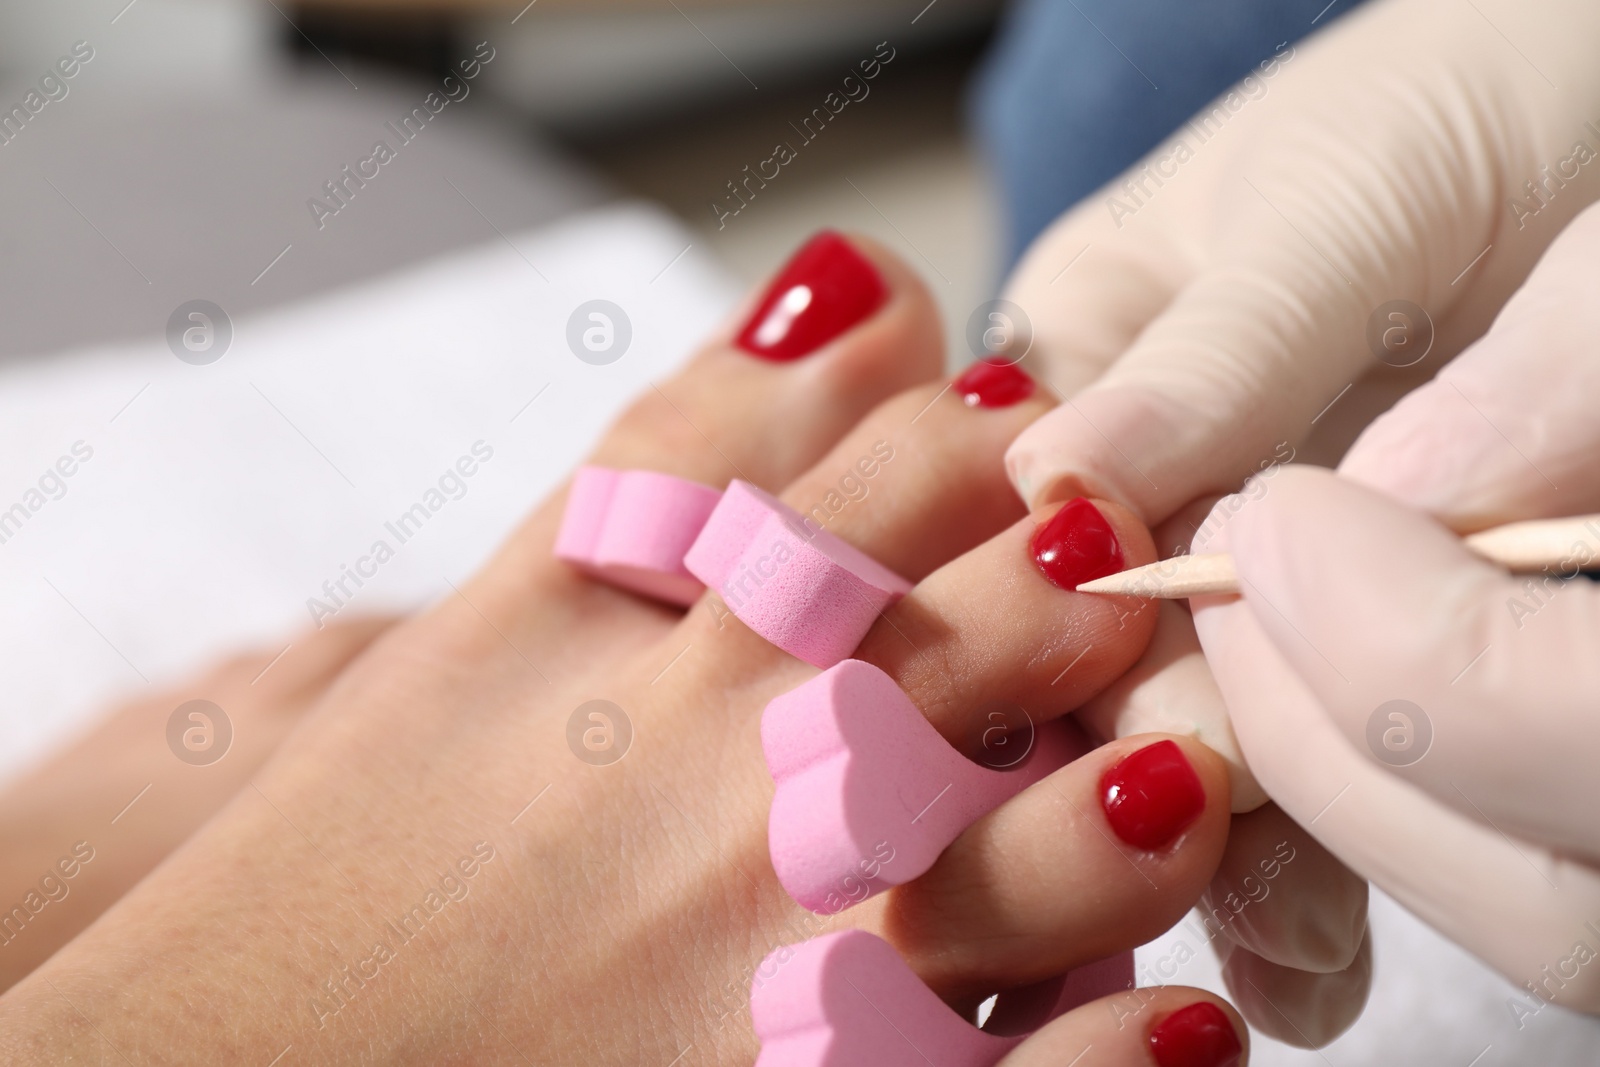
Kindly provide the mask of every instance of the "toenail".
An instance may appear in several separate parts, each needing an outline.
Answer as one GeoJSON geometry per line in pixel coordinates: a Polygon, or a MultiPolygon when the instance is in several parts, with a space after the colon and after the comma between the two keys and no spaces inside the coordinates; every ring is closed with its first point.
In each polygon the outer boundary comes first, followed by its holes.
{"type": "Polygon", "coordinates": [[[1101,512],[1088,499],[1080,497],[1068,502],[1035,532],[1031,545],[1035,561],[1046,578],[1059,587],[1069,591],[1075,590],[1077,585],[1123,570],[1124,557],[1114,530],[1101,512]]]}
{"type": "Polygon", "coordinates": [[[1149,1037],[1150,1050],[1159,1067],[1232,1067],[1239,1062],[1242,1051],[1241,1043],[1229,1018],[1221,1009],[1209,1002],[1199,1002],[1172,1013],[1151,1030],[1149,1037]]]}
{"type": "Polygon", "coordinates": [[[983,360],[972,365],[952,383],[952,388],[967,406],[990,408],[1009,407],[1026,399],[1036,391],[1035,381],[1013,362],[983,360]]]}
{"type": "Polygon", "coordinates": [[[870,316],[887,300],[888,288],[875,266],[840,235],[832,231],[822,231],[806,243],[793,257],[773,281],[736,339],[738,346],[759,357],[780,363],[806,356],[870,316]]]}
{"type": "Polygon", "coordinates": [[[1118,837],[1134,847],[1148,851],[1160,849],[1171,843],[1200,816],[1205,806],[1205,791],[1197,775],[1177,744],[1168,739],[1140,749],[1121,760],[1104,774],[1100,782],[1101,803],[1109,823],[1118,837]]]}

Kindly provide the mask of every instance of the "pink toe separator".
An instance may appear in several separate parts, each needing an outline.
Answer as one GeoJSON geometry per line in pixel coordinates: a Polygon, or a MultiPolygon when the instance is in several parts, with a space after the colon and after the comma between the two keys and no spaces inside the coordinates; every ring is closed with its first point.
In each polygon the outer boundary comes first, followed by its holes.
{"type": "Polygon", "coordinates": [[[555,555],[605,582],[682,607],[693,603],[704,587],[684,566],[684,557],[720,500],[721,493],[714,488],[657,472],[584,466],[574,474],[555,547],[555,555]]]}
{"type": "Polygon", "coordinates": [[[1013,722],[1004,744],[988,748],[999,770],[975,763],[947,743],[887,673],[860,660],[846,660],[768,703],[761,722],[763,751],[776,787],[769,818],[769,851],[781,884],[797,902],[817,913],[833,913],[923,874],[960,832],[1004,801],[1084,753],[1089,746],[1071,724],[1013,722]]]}
{"type": "Polygon", "coordinates": [[[736,480],[729,486],[683,561],[690,572],[718,593],[735,616],[774,645],[817,667],[827,668],[850,655],[880,613],[911,590],[911,583],[755,486],[736,480]]]}
{"type": "MultiPolygon", "coordinates": [[[[1028,986],[1006,991],[1000,994],[984,1027],[985,1032],[1004,1036],[1027,1035],[1065,1012],[1095,1000],[1132,989],[1136,986],[1134,953],[1127,951],[1077,968],[1063,975],[1028,986]]],[[[1138,1005],[1127,1007],[1126,1012],[1137,1011],[1138,1005]]]]}
{"type": "MultiPolygon", "coordinates": [[[[1022,1034],[999,1035],[975,1028],[949,1008],[919,980],[886,942],[864,931],[844,931],[776,950],[764,960],[752,982],[751,1009],[754,1027],[762,1046],[756,1067],[923,1067],[932,1062],[944,1067],[990,1067],[1024,1039],[1022,1034]]],[[[1072,975],[1090,974],[1104,984],[1097,988],[1068,976],[1030,989],[1060,991],[1043,1022],[1083,1002],[1132,986],[1132,953],[1077,970],[1072,975]],[[1082,1000],[1070,1000],[1068,986],[1074,996],[1091,993],[1082,1000]]]]}

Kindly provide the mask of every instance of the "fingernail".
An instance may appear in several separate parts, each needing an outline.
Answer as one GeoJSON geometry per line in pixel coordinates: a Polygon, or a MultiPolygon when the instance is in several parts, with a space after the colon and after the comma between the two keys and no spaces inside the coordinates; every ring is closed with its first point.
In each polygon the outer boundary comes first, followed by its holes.
{"type": "Polygon", "coordinates": [[[870,316],[887,300],[888,288],[875,267],[841,235],[825,230],[811,239],[797,252],[771,284],[735,342],[749,353],[771,361],[784,362],[804,357],[870,316]]]}
{"type": "Polygon", "coordinates": [[[1152,1029],[1149,1038],[1150,1051],[1159,1067],[1235,1067],[1242,1053],[1242,1047],[1231,1021],[1221,1009],[1209,1002],[1199,1002],[1179,1010],[1168,1016],[1152,1029]]]}
{"type": "Polygon", "coordinates": [[[984,360],[974,364],[952,383],[952,388],[969,407],[1000,408],[1011,406],[1026,399],[1035,392],[1036,385],[1032,378],[1012,362],[984,360]]]}
{"type": "Polygon", "coordinates": [[[1080,584],[1121,571],[1124,567],[1124,556],[1114,531],[1104,516],[1088,499],[1080,497],[1068,502],[1035,532],[1031,545],[1035,561],[1046,578],[1062,589],[1073,591],[1080,584]]]}
{"type": "Polygon", "coordinates": [[[1173,741],[1163,740],[1132,753],[1110,768],[1100,780],[1101,800],[1107,819],[1115,833],[1125,842],[1141,850],[1152,851],[1165,847],[1197,819],[1205,808],[1205,791],[1197,775],[1179,747],[1173,741]]]}

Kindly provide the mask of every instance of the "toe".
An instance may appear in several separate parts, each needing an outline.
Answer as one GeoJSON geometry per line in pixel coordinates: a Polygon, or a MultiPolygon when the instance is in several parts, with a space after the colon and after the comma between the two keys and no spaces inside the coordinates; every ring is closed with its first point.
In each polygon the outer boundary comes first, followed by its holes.
{"type": "Polygon", "coordinates": [[[993,371],[1006,376],[1002,388],[991,389],[984,379],[989,368],[981,363],[955,379],[913,387],[875,408],[821,460],[788,486],[781,496],[816,528],[842,538],[906,578],[915,582],[998,532],[1024,513],[1014,494],[1008,496],[1003,464],[1005,447],[1018,431],[1056,403],[1052,396],[1038,387],[1019,365],[993,371]]]}
{"type": "Polygon", "coordinates": [[[937,378],[944,361],[936,304],[917,275],[890,253],[869,240],[825,231],[803,246],[792,259],[676,377],[643,394],[596,448],[590,462],[617,467],[644,467],[719,486],[737,477],[776,492],[811,466],[882,400],[911,386],[937,378]],[[776,322],[788,330],[762,330],[776,322]]]}
{"type": "Polygon", "coordinates": [[[929,577],[881,618],[855,654],[893,675],[946,739],[974,757],[995,706],[1003,705],[1038,724],[1073,710],[1119,677],[1143,652],[1154,626],[1156,611],[1151,601],[1077,593],[1074,586],[1093,577],[1154,560],[1154,547],[1145,528],[1120,505],[1080,498],[1065,505],[1049,507],[1019,521],[929,577]]]}
{"type": "Polygon", "coordinates": [[[1115,741],[1069,764],[973,824],[922,877],[891,895],[884,916],[886,935],[936,991],[958,1000],[1043,980],[1151,940],[1180,920],[1212,879],[1227,840],[1230,817],[1227,766],[1205,746],[1189,738],[1148,735],[1115,741]]]}
{"type": "MultiPolygon", "coordinates": [[[[593,465],[650,470],[719,488],[735,477],[777,489],[815,462],[874,404],[914,383],[937,377],[943,356],[935,305],[915,273],[879,246],[862,239],[824,232],[801,249],[790,264],[672,379],[651,386],[608,431],[588,460],[593,465]],[[774,317],[774,300],[788,331],[761,325],[774,317]],[[802,309],[792,294],[809,293],[802,309]]],[[[553,556],[567,495],[564,490],[545,502],[506,543],[489,566],[459,593],[457,609],[469,625],[481,615],[548,678],[564,674],[563,664],[586,663],[606,648],[647,642],[661,635],[678,616],[660,606],[587,577],[553,556]]]]}
{"type": "MultiPolygon", "coordinates": [[[[786,888],[804,905],[829,913],[923,874],[941,850],[977,817],[1077,753],[1062,729],[1043,729],[1102,689],[1139,657],[1154,625],[1155,611],[1142,601],[1077,593],[1079,582],[1156,558],[1148,532],[1123,508],[1081,499],[1021,517],[999,473],[1003,448],[1016,427],[1052,401],[1038,393],[996,408],[970,404],[942,385],[904,394],[881,406],[785,495],[812,530],[824,530],[921,584],[878,618],[854,652],[856,657],[771,702],[761,723],[768,768],[777,783],[768,830],[773,860],[786,888]],[[1025,742],[1014,730],[1039,726],[1037,758],[1031,731],[1025,742]],[[1020,759],[987,759],[1021,749],[1020,759]]],[[[799,665],[734,619],[715,634],[697,610],[681,645],[698,649],[696,667],[725,689],[805,676],[799,665]]],[[[770,635],[784,603],[810,603],[796,594],[777,552],[718,585],[729,606],[744,611],[770,587],[779,591],[754,625],[770,635]]]]}
{"type": "MultiPolygon", "coordinates": [[[[1012,524],[1025,514],[1003,475],[1003,453],[1011,438],[1055,402],[1019,368],[980,367],[957,378],[908,389],[876,407],[819,461],[781,493],[782,500],[801,516],[808,538],[839,539],[909,581],[918,581],[1012,524]]],[[[747,677],[765,677],[777,663],[790,658],[735,621],[729,624],[730,610],[751,599],[750,575],[739,574],[739,588],[720,587],[705,599],[706,611],[693,613],[684,643],[720,648],[719,662],[747,677]]],[[[1073,594],[1087,606],[1112,604],[1110,599],[1073,594]]]]}
{"type": "Polygon", "coordinates": [[[1219,998],[1199,990],[1176,987],[1159,987],[1134,990],[1079,1007],[1055,1020],[1001,1061],[1000,1067],[1051,1067],[1083,1061],[1110,1067],[1240,1067],[1248,1061],[1248,1031],[1238,1013],[1219,998]],[[1092,1048],[1093,1061],[1084,1060],[1092,1048]]]}
{"type": "MultiPolygon", "coordinates": [[[[1102,574],[1156,560],[1151,535],[1131,513],[1116,504],[1080,499],[1027,515],[1004,478],[1003,456],[1010,439],[1056,402],[1018,367],[990,368],[980,364],[954,380],[909,389],[878,406],[827,454],[781,494],[814,536],[835,536],[918,586],[872,625],[855,654],[894,676],[948,739],[962,739],[980,706],[1005,698],[1049,719],[1073,709],[1125,671],[1143,650],[1155,625],[1156,608],[1144,600],[1077,593],[1074,586],[1102,574]]],[[[725,656],[764,671],[774,653],[752,637],[725,656]]],[[[708,605],[720,631],[726,614],[713,593],[708,605]]]]}

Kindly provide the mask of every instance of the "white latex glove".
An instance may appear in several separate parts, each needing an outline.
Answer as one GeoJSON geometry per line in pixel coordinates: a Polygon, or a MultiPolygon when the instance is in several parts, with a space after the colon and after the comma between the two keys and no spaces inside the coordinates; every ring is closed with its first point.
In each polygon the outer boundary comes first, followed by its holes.
{"type": "MultiPolygon", "coordinates": [[[[1164,550],[1187,544],[1214,497],[1237,489],[1247,475],[1293,457],[1332,462],[1367,421],[1479,335],[1564,224],[1600,193],[1600,5],[1593,0],[1377,0],[1302,45],[1288,48],[1123,177],[1063,217],[1032,248],[1005,293],[1032,321],[1027,367],[1068,400],[1019,438],[1007,459],[1012,479],[1031,506],[1083,493],[1121,500],[1153,525],[1164,550]],[[1388,363],[1407,362],[1426,336],[1378,311],[1391,300],[1412,300],[1429,313],[1435,331],[1426,358],[1405,371],[1379,363],[1366,333],[1373,321],[1388,363]]],[[[1303,892],[1274,894],[1257,910],[1253,929],[1231,928],[1230,983],[1251,1020],[1300,1043],[1321,1043],[1352,1018],[1366,992],[1358,943],[1365,915],[1349,874],[1324,854],[1316,863],[1329,874],[1303,892]],[[1278,1003],[1252,1006],[1245,979],[1275,965],[1319,974],[1310,982],[1267,983],[1278,1003]]],[[[1185,610],[1167,606],[1150,653],[1128,678],[1078,714],[1104,737],[1160,730],[1197,735],[1233,763],[1235,810],[1250,810],[1265,798],[1246,768],[1185,610]]],[[[1230,848],[1229,864],[1247,870],[1253,858],[1230,848]]]]}
{"type": "MultiPolygon", "coordinates": [[[[1019,437],[1007,459],[1013,481],[1030,506],[1084,494],[1120,500],[1157,528],[1163,550],[1187,544],[1212,498],[1236,490],[1246,476],[1291,456],[1332,463],[1364,423],[1479,335],[1562,226],[1600,193],[1600,4],[1592,0],[1377,0],[1300,45],[1287,48],[1131,171],[1068,213],[1032,246],[1005,293],[1031,320],[1033,341],[1025,365],[1068,400],[1019,437]],[[1366,334],[1379,306],[1403,298],[1426,308],[1436,330],[1427,358],[1406,372],[1378,362],[1366,334]],[[1544,183],[1538,200],[1528,183],[1544,183]]],[[[1083,717],[1106,735],[1168,730],[1195,734],[1234,761],[1236,809],[1247,810],[1264,799],[1244,769],[1183,611],[1173,611],[1135,680],[1102,697],[1083,717]]],[[[1400,363],[1425,342],[1380,314],[1377,334],[1404,341],[1388,359],[1400,363]]]]}
{"type": "Polygon", "coordinates": [[[1557,241],[1484,338],[1367,430],[1335,474],[1310,468],[1285,468],[1236,512],[1220,506],[1204,551],[1231,550],[1242,578],[1243,597],[1196,600],[1196,626],[1251,766],[1272,797],[1341,859],[1531,992],[1511,1010],[1524,1019],[1551,1001],[1600,1012],[1600,584],[1553,577],[1600,560],[1600,522],[1570,547],[1567,565],[1533,577],[1509,575],[1469,553],[1454,534],[1508,521],[1600,511],[1600,211],[1589,209],[1557,241]]]}

